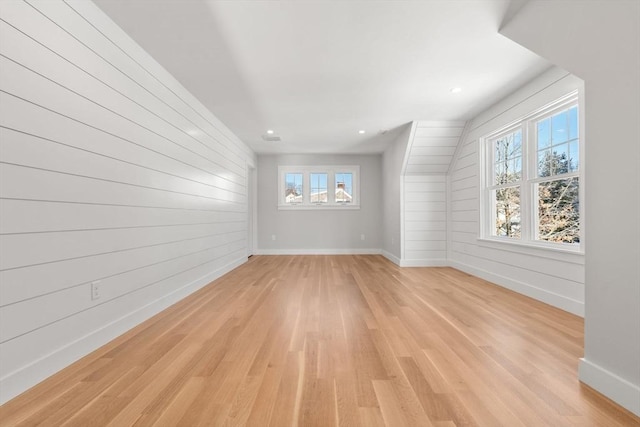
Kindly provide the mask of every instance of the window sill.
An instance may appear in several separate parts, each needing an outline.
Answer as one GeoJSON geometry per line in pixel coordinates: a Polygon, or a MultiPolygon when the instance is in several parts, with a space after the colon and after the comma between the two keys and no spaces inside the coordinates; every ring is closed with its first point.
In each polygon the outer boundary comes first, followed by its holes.
{"type": "Polygon", "coordinates": [[[359,210],[361,205],[357,205],[325,204],[311,205],[305,204],[301,204],[297,205],[278,205],[278,210],[359,210]]]}
{"type": "Polygon", "coordinates": [[[584,253],[579,246],[573,247],[556,247],[544,244],[526,243],[514,241],[508,241],[504,239],[496,238],[477,238],[478,245],[490,248],[510,251],[537,257],[553,259],[576,264],[584,265],[584,253]]]}

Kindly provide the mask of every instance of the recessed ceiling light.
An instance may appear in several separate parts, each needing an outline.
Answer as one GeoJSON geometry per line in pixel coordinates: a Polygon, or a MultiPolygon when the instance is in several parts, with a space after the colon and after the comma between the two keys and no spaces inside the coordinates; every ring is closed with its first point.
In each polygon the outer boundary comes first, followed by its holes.
{"type": "Polygon", "coordinates": [[[450,89],[450,91],[452,94],[456,94],[461,92],[463,90],[459,87],[454,87],[450,89]]]}
{"type": "Polygon", "coordinates": [[[192,136],[194,136],[198,135],[199,132],[197,130],[191,129],[192,130],[188,130],[188,134],[192,136]]]}
{"type": "Polygon", "coordinates": [[[271,135],[274,134],[274,131],[270,129],[268,131],[267,129],[267,134],[271,135]]]}
{"type": "Polygon", "coordinates": [[[365,132],[365,130],[359,130],[358,133],[360,134],[364,134],[365,132]]]}

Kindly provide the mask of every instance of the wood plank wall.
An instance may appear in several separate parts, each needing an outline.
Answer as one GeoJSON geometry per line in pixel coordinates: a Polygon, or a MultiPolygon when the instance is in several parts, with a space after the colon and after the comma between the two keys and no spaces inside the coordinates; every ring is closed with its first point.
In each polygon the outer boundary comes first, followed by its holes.
{"type": "Polygon", "coordinates": [[[482,113],[472,120],[458,153],[451,166],[448,198],[450,202],[449,223],[448,262],[452,266],[578,315],[584,315],[584,255],[514,247],[507,244],[499,248],[484,245],[478,239],[479,234],[480,186],[479,144],[482,137],[579,88],[581,84],[580,80],[564,71],[556,68],[549,71],[504,100],[482,113]]]}
{"type": "Polygon", "coordinates": [[[0,402],[4,401],[246,260],[247,230],[247,163],[255,164],[255,154],[232,133],[91,2],[68,0],[30,1],[8,0],[0,4],[0,402]],[[92,299],[91,284],[100,280],[100,298],[92,299]]]}

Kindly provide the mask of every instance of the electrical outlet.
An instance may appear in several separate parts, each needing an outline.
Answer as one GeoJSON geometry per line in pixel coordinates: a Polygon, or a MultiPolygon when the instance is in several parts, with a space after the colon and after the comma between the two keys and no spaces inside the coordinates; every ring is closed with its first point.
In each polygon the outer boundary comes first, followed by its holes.
{"type": "Polygon", "coordinates": [[[96,281],[91,283],[91,298],[92,300],[96,300],[100,298],[101,294],[100,290],[100,281],[96,281]]]}
{"type": "Polygon", "coordinates": [[[274,233],[271,237],[272,241],[275,241],[276,240],[276,236],[274,233]]]}
{"type": "Polygon", "coordinates": [[[361,240],[364,241],[365,239],[365,234],[361,234],[361,240]]]}

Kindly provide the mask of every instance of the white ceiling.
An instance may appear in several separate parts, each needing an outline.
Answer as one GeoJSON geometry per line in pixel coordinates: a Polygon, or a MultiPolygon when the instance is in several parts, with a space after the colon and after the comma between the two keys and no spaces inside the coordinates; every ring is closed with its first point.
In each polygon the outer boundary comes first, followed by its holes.
{"type": "Polygon", "coordinates": [[[338,1],[95,0],[99,7],[104,11],[235,133],[258,153],[358,153],[381,152],[405,124],[413,120],[467,120],[548,68],[548,62],[500,35],[497,31],[509,7],[509,0],[338,1]],[[269,129],[273,129],[282,142],[264,142],[261,137],[269,129]],[[451,87],[462,87],[462,93],[450,94],[451,87]]]}

